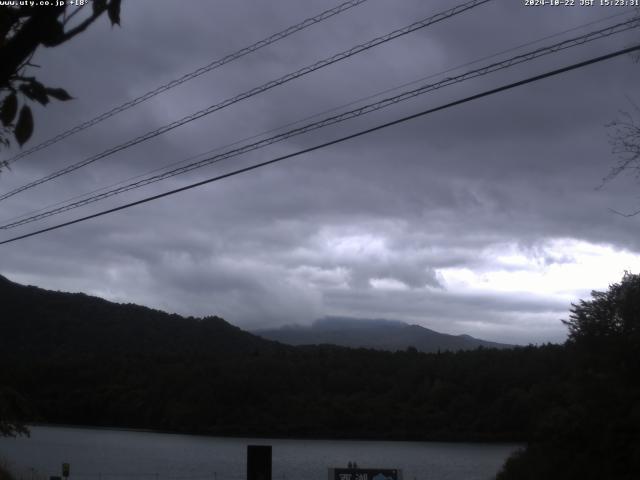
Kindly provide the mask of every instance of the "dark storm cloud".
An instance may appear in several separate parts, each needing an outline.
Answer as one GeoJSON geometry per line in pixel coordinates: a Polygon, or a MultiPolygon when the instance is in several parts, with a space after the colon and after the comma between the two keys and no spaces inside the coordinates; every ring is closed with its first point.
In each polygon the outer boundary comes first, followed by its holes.
{"type": "MultiPolygon", "coordinates": [[[[116,300],[142,303],[188,315],[217,314],[244,328],[306,322],[330,314],[405,319],[439,330],[519,343],[563,340],[562,323],[572,298],[616,280],[591,272],[598,285],[564,285],[551,295],[525,283],[512,291],[484,284],[462,288],[454,281],[459,272],[474,272],[480,279],[494,271],[517,275],[575,266],[591,254],[570,250],[582,242],[638,253],[637,221],[610,214],[609,208],[635,208],[638,184],[625,178],[596,190],[612,161],[604,125],[629,106],[625,95],[636,96],[640,67],[627,57],[447,110],[293,160],[112,215],[2,247],[2,273],[15,280],[56,289],[83,291],[116,300]]],[[[496,1],[240,103],[4,202],[3,219],[95,189],[416,79],[621,11],[597,7],[527,8],[520,2],[496,1]]],[[[331,6],[325,2],[155,2],[136,0],[123,5],[123,28],[112,29],[102,21],[69,45],[37,53],[38,75],[48,84],[66,87],[77,99],[37,110],[34,143],[331,6]]],[[[190,82],[20,162],[0,177],[3,192],[366,40],[453,6],[455,2],[373,1],[190,82]]],[[[105,208],[303,148],[386,121],[630,44],[638,36],[635,31],[436,92],[378,113],[283,142],[260,151],[15,231],[19,233],[105,208]]],[[[530,46],[538,47],[605,25],[599,24],[530,46]]],[[[456,75],[494,59],[444,74],[456,75]]]]}

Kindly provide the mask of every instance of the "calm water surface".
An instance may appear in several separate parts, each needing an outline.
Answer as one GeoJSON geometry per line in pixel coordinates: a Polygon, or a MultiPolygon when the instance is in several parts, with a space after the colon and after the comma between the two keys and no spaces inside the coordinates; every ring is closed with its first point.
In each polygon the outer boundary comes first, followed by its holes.
{"type": "Polygon", "coordinates": [[[31,438],[0,438],[0,459],[25,480],[47,478],[51,475],[60,475],[61,462],[71,463],[71,480],[130,480],[136,478],[151,480],[205,479],[216,480],[238,480],[246,478],[246,446],[250,444],[273,445],[273,480],[327,480],[327,467],[345,467],[349,461],[356,461],[360,467],[403,468],[404,480],[488,480],[493,478],[505,460],[518,446],[513,444],[461,444],[426,442],[300,440],[224,438],[127,431],[50,427],[32,427],[31,438]]]}

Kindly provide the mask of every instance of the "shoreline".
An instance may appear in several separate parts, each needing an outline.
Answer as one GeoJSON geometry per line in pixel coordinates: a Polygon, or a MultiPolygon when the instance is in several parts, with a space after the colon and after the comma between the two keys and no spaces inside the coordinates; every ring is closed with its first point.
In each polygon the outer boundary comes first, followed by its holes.
{"type": "Polygon", "coordinates": [[[457,440],[445,439],[406,439],[390,437],[385,438],[347,437],[299,436],[257,435],[235,435],[229,434],[225,435],[197,432],[188,432],[113,426],[102,426],[37,422],[26,424],[27,428],[35,427],[106,431],[138,433],[150,433],[168,435],[173,435],[227,439],[267,440],[265,439],[301,441],[333,441],[356,442],[386,442],[409,443],[428,443],[461,444],[512,445],[524,446],[527,442],[523,440],[506,439],[494,440],[464,439],[457,440]]]}

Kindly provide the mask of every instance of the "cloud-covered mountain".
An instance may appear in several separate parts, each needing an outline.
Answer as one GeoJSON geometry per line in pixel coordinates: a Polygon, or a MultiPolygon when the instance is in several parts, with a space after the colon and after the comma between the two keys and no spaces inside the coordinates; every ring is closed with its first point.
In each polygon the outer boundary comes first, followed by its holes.
{"type": "Polygon", "coordinates": [[[510,348],[511,345],[487,341],[475,338],[468,335],[453,335],[445,334],[417,325],[412,325],[399,321],[380,319],[361,319],[345,317],[328,317],[317,320],[311,326],[289,325],[276,329],[266,329],[253,332],[264,338],[292,345],[331,344],[356,348],[360,347],[394,351],[407,349],[413,347],[422,352],[453,351],[474,349],[479,347],[498,348],[510,348]]]}

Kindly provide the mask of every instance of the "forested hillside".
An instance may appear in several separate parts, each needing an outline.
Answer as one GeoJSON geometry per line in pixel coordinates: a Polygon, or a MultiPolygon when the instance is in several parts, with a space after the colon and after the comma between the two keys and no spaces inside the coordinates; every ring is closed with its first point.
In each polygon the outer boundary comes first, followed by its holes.
{"type": "Polygon", "coordinates": [[[80,293],[54,292],[31,286],[22,286],[0,276],[0,303],[2,310],[2,349],[5,354],[26,354],[38,352],[40,358],[52,357],[57,359],[66,357],[133,354],[142,356],[159,355],[222,355],[248,353],[257,348],[273,348],[273,343],[254,336],[214,316],[198,319],[191,317],[187,318],[132,304],[118,304],[80,293]]]}
{"type": "MultiPolygon", "coordinates": [[[[52,292],[1,281],[0,297],[4,311],[0,321],[0,390],[19,398],[23,421],[143,428],[224,435],[353,438],[382,438],[410,440],[527,440],[529,448],[508,462],[501,479],[558,478],[636,478],[627,474],[640,471],[640,355],[640,277],[628,275],[608,292],[594,292],[594,299],[574,306],[567,324],[570,335],[567,344],[424,354],[412,349],[394,352],[328,346],[291,347],[263,340],[238,329],[215,317],[202,319],[186,318],[132,305],[120,305],[84,295],[52,292]]],[[[0,397],[0,416],[10,414],[0,397]]]]}
{"type": "Polygon", "coordinates": [[[34,421],[146,428],[224,434],[236,434],[417,439],[523,439],[539,414],[531,406],[557,403],[567,377],[564,350],[558,346],[500,351],[487,349],[463,353],[421,354],[412,349],[395,353],[327,346],[296,348],[266,341],[233,327],[220,318],[186,318],[134,305],[121,305],[85,295],[56,292],[16,284],[4,279],[0,287],[3,308],[0,362],[11,367],[0,370],[0,383],[20,393],[26,400],[34,421]]]}

